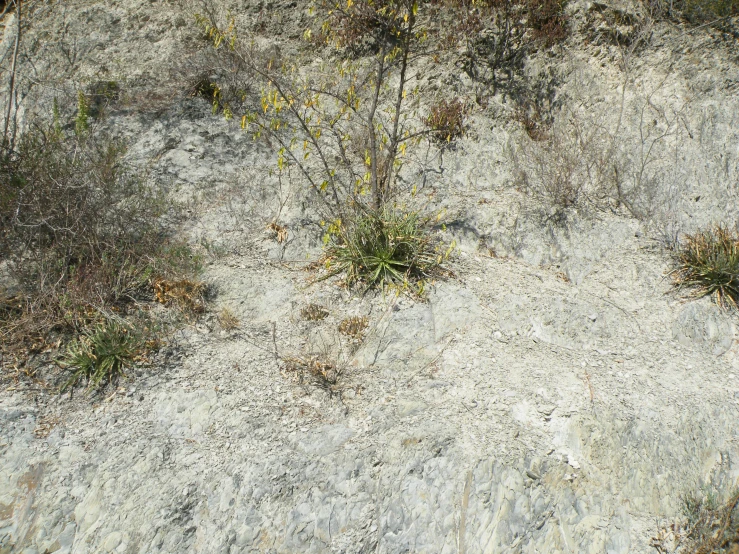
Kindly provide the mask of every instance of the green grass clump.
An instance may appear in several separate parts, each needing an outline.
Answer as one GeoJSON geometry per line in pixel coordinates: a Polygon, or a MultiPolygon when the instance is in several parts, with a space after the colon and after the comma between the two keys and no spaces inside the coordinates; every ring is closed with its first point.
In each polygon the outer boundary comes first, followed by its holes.
{"type": "Polygon", "coordinates": [[[413,284],[421,292],[425,281],[438,271],[445,256],[439,249],[428,230],[428,222],[414,212],[407,213],[391,210],[361,214],[349,222],[333,224],[329,230],[327,252],[327,263],[331,270],[330,276],[343,273],[349,286],[362,282],[366,290],[391,285],[406,288],[413,284]]]}
{"type": "Polygon", "coordinates": [[[692,290],[692,295],[698,297],[713,295],[718,305],[727,308],[736,308],[739,300],[739,233],[721,225],[717,225],[711,228],[699,231],[691,235],[686,235],[685,239],[676,249],[675,255],[676,269],[672,271],[676,287],[681,289],[686,287],[692,290]]]}
{"type": "Polygon", "coordinates": [[[68,369],[72,374],[62,387],[62,391],[74,386],[81,380],[86,380],[89,390],[115,382],[120,378],[125,376],[125,369],[133,364],[136,358],[141,355],[144,345],[142,340],[129,328],[119,323],[111,321],[100,324],[89,330],[68,344],[66,353],[59,362],[62,367],[68,369]]]}

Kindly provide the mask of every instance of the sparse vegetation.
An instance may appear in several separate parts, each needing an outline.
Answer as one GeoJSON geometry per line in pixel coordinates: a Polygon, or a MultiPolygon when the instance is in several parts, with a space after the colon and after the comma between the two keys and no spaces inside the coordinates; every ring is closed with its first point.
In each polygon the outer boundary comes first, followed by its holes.
{"type": "Polygon", "coordinates": [[[218,314],[218,321],[223,330],[232,331],[239,328],[241,323],[240,319],[228,308],[224,307],[218,314]]]}
{"type": "Polygon", "coordinates": [[[653,17],[683,20],[695,25],[710,23],[719,23],[720,20],[739,15],[739,0],[645,0],[646,5],[653,17]]]}
{"type": "Polygon", "coordinates": [[[520,144],[520,151],[514,153],[514,163],[518,172],[518,185],[520,189],[540,199],[543,205],[557,213],[573,208],[587,205],[598,206],[609,200],[608,189],[611,179],[609,160],[611,144],[602,129],[586,125],[572,116],[564,125],[550,125],[532,123],[532,127],[525,129],[532,141],[526,140],[520,144]]]}
{"type": "Polygon", "coordinates": [[[431,107],[430,113],[425,120],[425,124],[433,132],[432,136],[442,142],[449,142],[464,135],[465,129],[465,124],[466,108],[463,102],[457,97],[450,101],[442,100],[431,107]]]}
{"type": "Polygon", "coordinates": [[[690,294],[695,297],[712,296],[719,306],[726,308],[736,308],[739,300],[739,233],[721,224],[685,236],[683,241],[677,245],[674,255],[676,267],[672,273],[676,287],[681,290],[687,288],[691,290],[690,294]]]}
{"type": "MultiPolygon", "coordinates": [[[[56,120],[47,126],[37,121],[21,136],[15,149],[7,152],[0,158],[0,256],[4,269],[0,332],[3,354],[16,365],[23,365],[33,356],[78,337],[75,353],[97,356],[93,341],[107,339],[114,331],[107,327],[106,335],[99,329],[114,313],[116,318],[146,318],[146,304],[156,298],[170,303],[181,288],[185,291],[180,306],[200,312],[202,304],[196,296],[202,285],[196,285],[200,262],[187,245],[167,237],[165,223],[177,214],[167,205],[162,191],[147,183],[123,161],[124,147],[97,130],[88,120],[85,95],[79,95],[80,107],[70,134],[65,134],[56,120]],[[163,288],[161,283],[178,283],[163,288]],[[192,287],[180,287],[184,283],[193,283],[192,287]]],[[[104,382],[95,376],[94,383],[104,382]]]]}
{"type": "Polygon", "coordinates": [[[283,360],[286,371],[295,375],[301,384],[306,383],[312,384],[327,391],[332,394],[337,391],[337,386],[342,373],[342,368],[334,362],[329,360],[324,356],[311,354],[306,356],[298,357],[290,357],[283,360]]]}

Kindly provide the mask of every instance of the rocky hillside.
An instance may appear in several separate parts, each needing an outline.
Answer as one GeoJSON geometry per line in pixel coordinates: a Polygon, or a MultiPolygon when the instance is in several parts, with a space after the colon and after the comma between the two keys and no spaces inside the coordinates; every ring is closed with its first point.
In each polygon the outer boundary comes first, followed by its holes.
{"type": "MultiPolygon", "coordinates": [[[[206,261],[201,277],[211,290],[206,313],[171,332],[159,350],[121,381],[92,393],[57,394],[66,372],[49,357],[32,370],[3,361],[0,396],[0,553],[340,552],[345,553],[603,553],[694,552],[692,498],[717,506],[727,501],[739,485],[739,356],[735,315],[707,297],[692,300],[672,286],[673,251],[683,235],[716,223],[736,225],[739,209],[739,53],[730,18],[713,25],[651,16],[641,4],[573,1],[566,5],[567,37],[531,49],[516,70],[494,87],[466,69],[471,55],[463,44],[410,64],[413,83],[427,94],[417,102],[421,113],[440,98],[459,98],[467,108],[464,134],[452,142],[423,141],[412,155],[427,162],[402,166],[397,180],[415,188],[397,201],[438,217],[432,232],[454,250],[422,295],[346,288],[337,276],[318,281],[325,228],[314,198],[301,180],[279,173],[277,143],[253,138],[197,89],[199,76],[222,70],[193,15],[204,6],[169,0],[73,0],[63,2],[27,1],[18,65],[18,125],[51,115],[54,97],[63,115],[76,113],[78,95],[99,83],[114,83],[115,99],[90,120],[128,145],[126,159],[188,211],[177,230],[206,261]]],[[[313,16],[306,2],[207,3],[224,22],[229,9],[243,35],[286,58],[319,60],[302,68],[308,74],[333,54],[304,40],[313,16]]],[[[0,52],[6,77],[17,36],[16,14],[8,9],[0,52]]]]}

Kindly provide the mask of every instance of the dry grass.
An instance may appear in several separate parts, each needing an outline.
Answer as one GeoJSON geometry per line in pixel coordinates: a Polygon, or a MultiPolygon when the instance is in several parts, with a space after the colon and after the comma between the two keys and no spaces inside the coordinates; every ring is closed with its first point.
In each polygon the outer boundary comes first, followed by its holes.
{"type": "Polygon", "coordinates": [[[305,383],[312,384],[333,394],[338,391],[338,385],[343,369],[336,363],[321,355],[308,355],[299,357],[289,357],[283,359],[285,370],[290,373],[296,376],[301,384],[305,383]]]}
{"type": "Polygon", "coordinates": [[[218,314],[218,321],[223,330],[231,331],[239,328],[241,324],[240,320],[231,310],[227,308],[223,308],[218,314]]]}
{"type": "Polygon", "coordinates": [[[450,101],[443,100],[433,105],[428,116],[425,120],[425,124],[431,131],[434,138],[439,141],[444,142],[449,142],[463,136],[465,131],[465,118],[467,113],[467,109],[464,103],[458,98],[455,98],[450,101]]]}
{"type": "Polygon", "coordinates": [[[341,321],[338,330],[340,334],[347,336],[356,341],[361,341],[364,339],[365,333],[368,327],[368,318],[365,316],[352,316],[341,321]]]}
{"type": "Polygon", "coordinates": [[[699,231],[694,234],[685,236],[684,241],[678,244],[674,253],[675,269],[671,272],[677,289],[689,288],[693,297],[712,296],[720,307],[736,309],[739,298],[739,233],[719,224],[711,228],[699,231]]]}
{"type": "Polygon", "coordinates": [[[329,316],[329,312],[324,307],[316,304],[311,303],[304,307],[301,311],[301,317],[308,321],[319,321],[324,319],[329,316]]]}
{"type": "Polygon", "coordinates": [[[282,226],[276,223],[277,222],[272,222],[267,226],[267,230],[271,233],[272,237],[280,244],[288,240],[288,230],[286,226],[282,226]]]}
{"type": "Polygon", "coordinates": [[[194,315],[202,314],[205,310],[205,296],[206,286],[204,282],[196,280],[188,279],[171,280],[160,278],[156,278],[153,283],[156,300],[163,305],[173,305],[177,307],[187,314],[194,315]]]}

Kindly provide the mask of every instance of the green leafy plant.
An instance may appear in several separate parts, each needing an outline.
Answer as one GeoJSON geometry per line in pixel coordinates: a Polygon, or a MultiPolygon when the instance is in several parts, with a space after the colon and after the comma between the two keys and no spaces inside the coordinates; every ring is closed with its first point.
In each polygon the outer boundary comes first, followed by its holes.
{"type": "Polygon", "coordinates": [[[443,261],[450,252],[442,253],[428,231],[428,223],[415,212],[408,213],[388,209],[378,212],[368,212],[346,223],[337,222],[329,226],[327,237],[327,265],[330,275],[345,273],[348,286],[363,282],[366,290],[373,287],[382,288],[389,284],[404,287],[415,283],[417,292],[422,292],[424,281],[437,273],[443,261]]]}
{"type": "Polygon", "coordinates": [[[710,228],[686,235],[684,241],[677,246],[674,256],[676,267],[672,272],[676,287],[692,289],[692,295],[698,297],[713,296],[719,306],[736,308],[739,300],[739,233],[721,225],[716,225],[710,228]]]}
{"type": "Polygon", "coordinates": [[[115,382],[120,378],[125,376],[125,369],[133,364],[142,351],[143,341],[128,327],[112,320],[99,324],[84,333],[69,344],[65,354],[58,363],[72,374],[62,387],[62,391],[74,386],[82,380],[86,380],[89,390],[115,382]]]}

